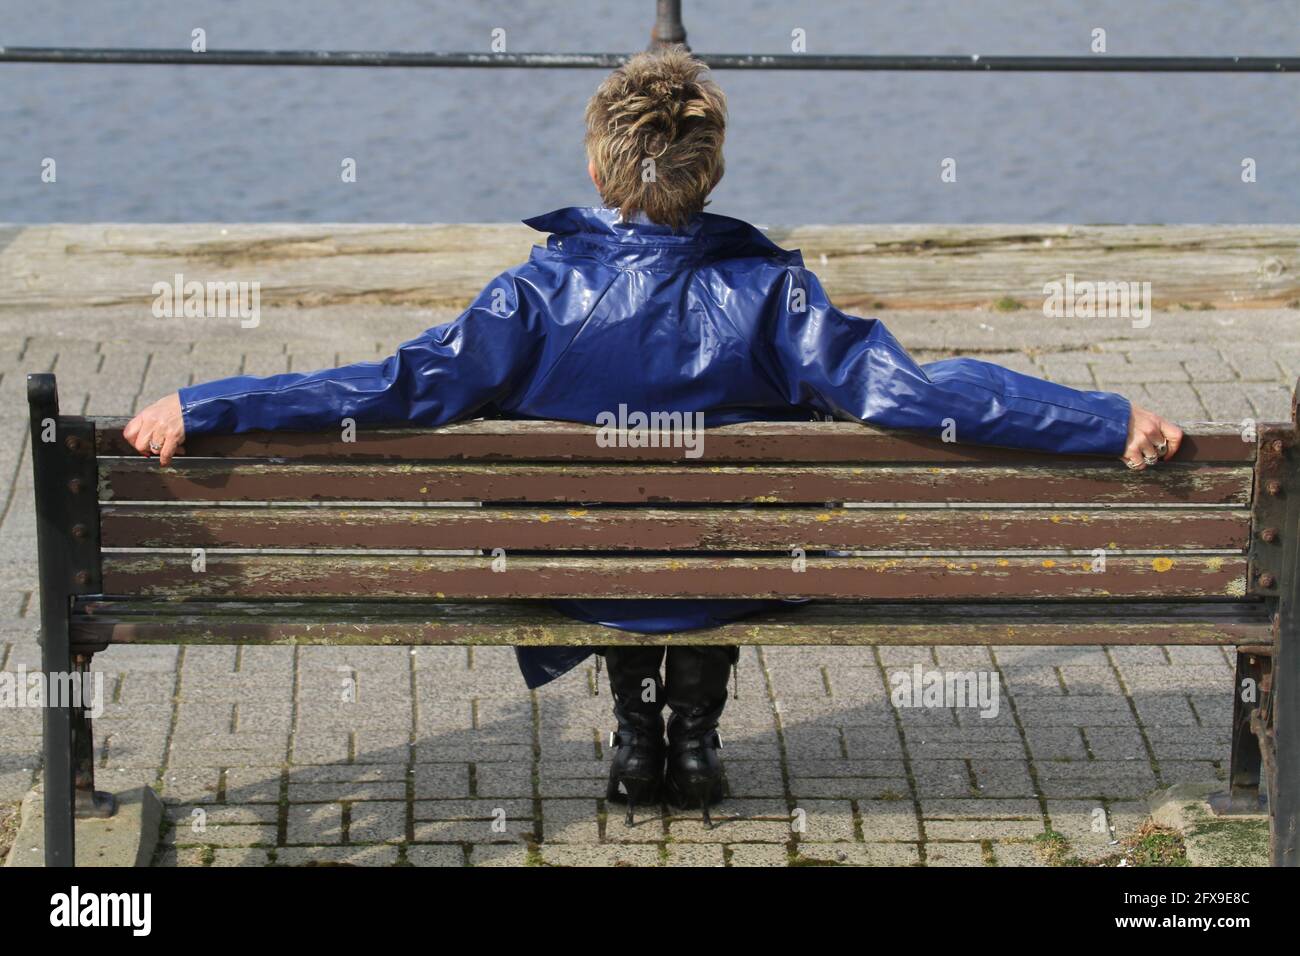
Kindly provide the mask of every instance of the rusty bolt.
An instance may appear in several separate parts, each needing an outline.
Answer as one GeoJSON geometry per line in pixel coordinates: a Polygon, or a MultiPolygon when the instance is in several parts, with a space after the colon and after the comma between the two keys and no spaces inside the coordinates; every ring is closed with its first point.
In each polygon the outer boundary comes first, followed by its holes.
{"type": "Polygon", "coordinates": [[[71,530],[72,535],[77,538],[84,538],[87,533],[86,525],[78,523],[73,526],[71,530]]]}
{"type": "Polygon", "coordinates": [[[68,481],[67,486],[69,491],[74,494],[80,493],[82,486],[82,481],[78,478],[73,478],[68,481]]]}
{"type": "Polygon", "coordinates": [[[84,586],[89,583],[89,576],[88,572],[83,570],[84,571],[78,571],[75,576],[75,580],[78,585],[84,586]]]}
{"type": "Polygon", "coordinates": [[[1268,573],[1262,573],[1259,577],[1259,583],[1262,588],[1269,589],[1273,588],[1276,584],[1276,580],[1272,574],[1268,573]]]}
{"type": "Polygon", "coordinates": [[[1283,441],[1279,439],[1275,439],[1270,444],[1271,450],[1275,453],[1281,454],[1284,449],[1283,441]]]}
{"type": "Polygon", "coordinates": [[[1277,496],[1281,494],[1282,487],[1280,481],[1275,479],[1267,481],[1266,485],[1266,491],[1271,496],[1277,496]]]}
{"type": "Polygon", "coordinates": [[[1278,532],[1276,528],[1263,528],[1260,534],[1262,540],[1267,543],[1274,543],[1278,538],[1278,532]]]}
{"type": "Polygon", "coordinates": [[[75,452],[79,450],[81,446],[81,440],[76,436],[70,436],[65,439],[65,446],[70,450],[75,452]]]}

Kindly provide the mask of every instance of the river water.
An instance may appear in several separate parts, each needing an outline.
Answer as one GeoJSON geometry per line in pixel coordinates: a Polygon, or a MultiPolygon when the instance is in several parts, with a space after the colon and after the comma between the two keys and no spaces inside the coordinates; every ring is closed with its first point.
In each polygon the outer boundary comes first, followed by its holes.
{"type": "MultiPolygon", "coordinates": [[[[596,199],[584,172],[582,110],[601,73],[591,70],[344,69],[0,64],[0,221],[504,221],[596,199]],[[342,182],[343,160],[356,160],[357,182],[342,182]],[[55,160],[56,182],[42,182],[42,162],[55,160]]],[[[726,174],[710,209],[763,223],[856,222],[1300,222],[1300,73],[1263,75],[812,73],[718,71],[731,105],[726,174]],[[941,181],[941,163],[956,160],[956,182],[941,181]],[[1242,182],[1242,161],[1253,160],[1256,182],[1242,182]]],[[[1300,55],[1300,0],[1097,0],[1085,3],[1056,0],[899,0],[727,3],[684,0],[684,18],[694,50],[790,53],[792,30],[802,30],[813,53],[1089,54],[1093,29],[1104,29],[1110,55],[1300,55]]],[[[468,3],[445,0],[137,0],[0,0],[0,41],[7,45],[189,47],[192,29],[203,28],[210,49],[486,50],[497,27],[510,51],[620,51],[644,48],[653,19],[651,0],[468,3]]]]}

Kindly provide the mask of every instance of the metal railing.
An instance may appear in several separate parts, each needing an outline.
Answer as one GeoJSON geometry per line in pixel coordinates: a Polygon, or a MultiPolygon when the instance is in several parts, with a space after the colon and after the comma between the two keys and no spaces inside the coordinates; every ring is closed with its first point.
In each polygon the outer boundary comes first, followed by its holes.
{"type": "MultiPolygon", "coordinates": [[[[312,51],[288,50],[218,50],[203,52],[167,49],[48,47],[0,47],[0,61],[33,63],[246,66],[569,69],[614,69],[633,54],[623,53],[312,51]]],[[[839,71],[1032,72],[1127,73],[1283,73],[1300,71],[1300,56],[1110,56],[1104,53],[1082,56],[931,55],[719,54],[696,53],[697,57],[712,69],[839,71]]],[[[651,48],[686,43],[680,0],[658,0],[656,21],[651,34],[651,48]]]]}
{"type": "MultiPolygon", "coordinates": [[[[712,69],[839,71],[1050,72],[1282,73],[1300,71],[1300,57],[1019,56],[951,55],[694,54],[712,69]]],[[[200,53],[165,49],[145,49],[0,47],[0,62],[335,67],[409,67],[614,69],[633,54],[607,53],[508,53],[230,50],[200,53]]]]}

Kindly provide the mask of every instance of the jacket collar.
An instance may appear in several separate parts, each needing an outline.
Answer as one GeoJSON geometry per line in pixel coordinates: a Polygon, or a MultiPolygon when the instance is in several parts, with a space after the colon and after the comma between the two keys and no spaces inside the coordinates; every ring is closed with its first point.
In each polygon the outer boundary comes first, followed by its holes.
{"type": "Polygon", "coordinates": [[[674,266],[725,258],[766,257],[802,266],[801,253],[780,248],[755,227],[739,219],[707,213],[698,214],[682,231],[652,222],[641,215],[624,221],[617,210],[600,207],[567,207],[524,220],[525,225],[550,234],[547,245],[551,251],[590,255],[625,267],[641,267],[658,264],[674,266]]]}

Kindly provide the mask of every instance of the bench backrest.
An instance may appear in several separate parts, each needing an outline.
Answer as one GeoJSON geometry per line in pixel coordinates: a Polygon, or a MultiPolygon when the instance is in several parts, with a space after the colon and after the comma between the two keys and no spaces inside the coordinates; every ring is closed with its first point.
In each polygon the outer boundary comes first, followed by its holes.
{"type": "Polygon", "coordinates": [[[274,433],[192,438],[186,456],[166,470],[134,453],[120,436],[125,419],[78,419],[98,493],[93,516],[81,505],[83,536],[95,545],[94,594],[174,599],[488,600],[561,597],[805,597],[845,601],[1096,600],[1220,601],[1272,596],[1280,550],[1268,507],[1280,497],[1268,456],[1278,434],[1294,435],[1294,424],[1261,426],[1247,439],[1239,425],[1192,424],[1178,460],[1135,474],[1116,461],[962,445],[840,422],[757,423],[708,429],[696,458],[681,447],[637,447],[645,434],[546,421],[479,421],[442,428],[359,430],[355,435],[274,433]]]}

